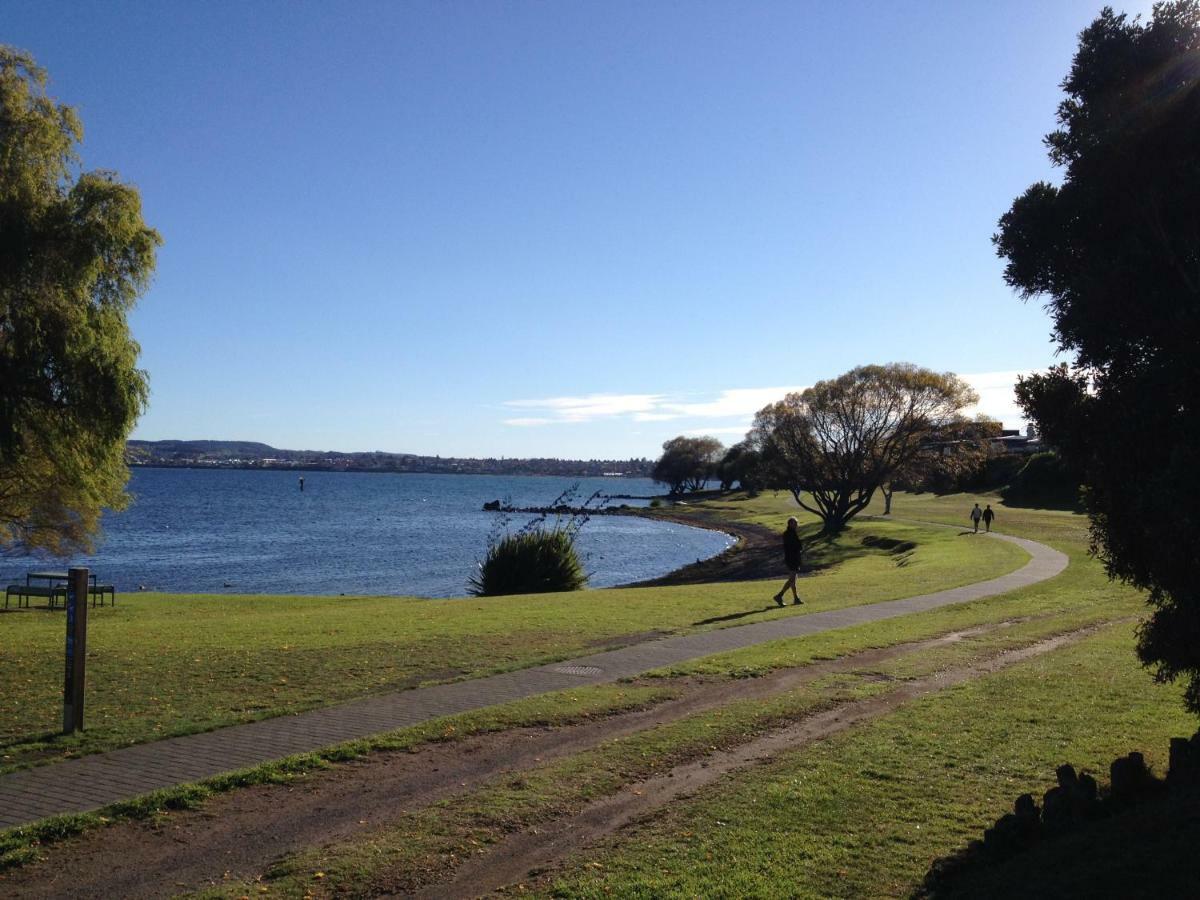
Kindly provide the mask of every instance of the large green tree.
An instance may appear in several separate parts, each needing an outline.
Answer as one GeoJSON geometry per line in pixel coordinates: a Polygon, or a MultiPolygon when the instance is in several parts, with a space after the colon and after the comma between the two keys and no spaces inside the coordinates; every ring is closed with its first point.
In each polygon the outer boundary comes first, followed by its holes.
{"type": "Polygon", "coordinates": [[[820,382],[801,393],[793,393],[757,413],[750,437],[762,458],[761,476],[768,487],[790,490],[799,505],[821,517],[826,532],[836,532],[869,504],[876,492],[910,469],[938,434],[962,419],[961,410],[979,399],[968,385],[952,374],[936,372],[908,364],[860,366],[835,379],[820,382]]]}
{"type": "Polygon", "coordinates": [[[730,490],[736,482],[742,490],[753,493],[758,489],[756,477],[761,461],[758,452],[749,440],[744,440],[735,444],[726,451],[716,466],[716,474],[720,482],[722,490],[730,490]]]}
{"type": "Polygon", "coordinates": [[[703,488],[708,480],[715,474],[715,469],[724,452],[724,446],[715,438],[707,436],[693,437],[679,436],[664,442],[662,455],[656,463],[652,471],[652,480],[669,485],[669,493],[676,494],[686,491],[697,491],[703,488]]]}
{"type": "Polygon", "coordinates": [[[1147,22],[1106,10],[1082,33],[1058,112],[1058,129],[1045,139],[1052,162],[1063,170],[1060,184],[1035,183],[1002,216],[995,240],[999,255],[1007,260],[1005,278],[1024,298],[1045,297],[1059,347],[1072,361],[1020,383],[1018,398],[1083,486],[1094,546],[1111,576],[1145,589],[1154,612],[1140,630],[1139,654],[1161,679],[1186,678],[1188,707],[1200,713],[1200,557],[1196,545],[1200,513],[1200,3],[1188,1],[1158,4],[1147,22]]]}
{"type": "Polygon", "coordinates": [[[79,172],[77,150],[83,131],[75,110],[46,96],[46,74],[26,52],[0,45],[0,548],[40,549],[62,554],[89,547],[103,509],[126,505],[124,443],[147,399],[147,377],[137,366],[138,346],[130,334],[126,315],[151,278],[160,236],[143,222],[139,193],[109,172],[79,172]]]}

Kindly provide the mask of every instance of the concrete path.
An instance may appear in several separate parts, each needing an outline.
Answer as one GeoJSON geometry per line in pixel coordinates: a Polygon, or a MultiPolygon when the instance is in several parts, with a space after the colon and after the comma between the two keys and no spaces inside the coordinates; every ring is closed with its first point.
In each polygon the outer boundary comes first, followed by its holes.
{"type": "Polygon", "coordinates": [[[810,635],[998,595],[1051,578],[1067,568],[1067,556],[1034,541],[993,533],[986,537],[1014,543],[1030,554],[1031,560],[1017,571],[998,578],[932,594],[820,612],[657,640],[552,664],[473,680],[370,697],[303,713],[223,728],[212,732],[166,739],[0,776],[0,830],[56,815],[89,811],[122,800],[258,764],[446,716],[566,688],[609,682],[664,666],[779,639],[810,635]]]}

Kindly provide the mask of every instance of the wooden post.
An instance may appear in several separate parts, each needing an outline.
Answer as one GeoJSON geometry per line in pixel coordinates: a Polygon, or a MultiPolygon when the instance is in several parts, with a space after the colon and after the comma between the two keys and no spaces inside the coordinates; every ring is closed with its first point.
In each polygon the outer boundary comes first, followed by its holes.
{"type": "Polygon", "coordinates": [[[68,575],[65,604],[66,625],[63,733],[67,735],[84,728],[84,709],[87,615],[90,581],[89,570],[85,568],[70,568],[68,575]]]}

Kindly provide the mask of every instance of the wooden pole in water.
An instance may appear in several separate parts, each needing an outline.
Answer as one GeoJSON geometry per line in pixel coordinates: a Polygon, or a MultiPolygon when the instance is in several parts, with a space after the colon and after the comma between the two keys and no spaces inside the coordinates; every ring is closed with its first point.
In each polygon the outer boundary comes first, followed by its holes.
{"type": "Polygon", "coordinates": [[[87,614],[90,580],[88,568],[77,567],[69,569],[65,601],[66,625],[63,733],[67,735],[84,728],[84,704],[87,614]]]}

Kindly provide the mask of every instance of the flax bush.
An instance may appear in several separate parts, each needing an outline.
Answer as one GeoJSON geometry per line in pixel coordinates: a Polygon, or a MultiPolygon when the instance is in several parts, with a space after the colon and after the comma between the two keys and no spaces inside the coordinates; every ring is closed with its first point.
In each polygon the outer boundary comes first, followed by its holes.
{"type": "Polygon", "coordinates": [[[586,585],[587,577],[575,548],[573,538],[565,529],[539,527],[526,531],[506,535],[488,547],[487,554],[470,580],[470,593],[479,596],[490,596],[579,590],[586,585]]]}
{"type": "Polygon", "coordinates": [[[475,596],[490,596],[568,591],[578,590],[586,586],[588,577],[576,549],[575,540],[595,509],[607,502],[608,498],[597,491],[577,506],[578,483],[561,493],[549,506],[534,510],[536,516],[515,533],[509,531],[510,513],[515,512],[508,497],[501,505],[500,514],[488,540],[487,552],[468,581],[468,590],[475,596]]]}

